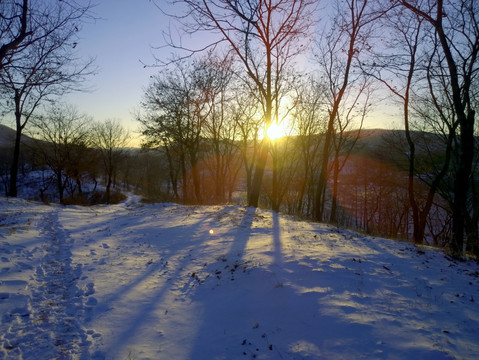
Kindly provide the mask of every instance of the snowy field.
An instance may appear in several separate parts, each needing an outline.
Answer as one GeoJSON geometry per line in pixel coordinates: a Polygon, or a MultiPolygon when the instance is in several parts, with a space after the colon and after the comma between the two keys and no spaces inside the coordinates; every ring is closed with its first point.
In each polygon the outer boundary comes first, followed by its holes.
{"type": "Polygon", "coordinates": [[[190,207],[171,204],[142,205],[134,198],[116,206],[74,207],[51,206],[0,197],[0,359],[351,359],[477,359],[479,352],[479,265],[474,262],[455,262],[434,249],[417,248],[410,244],[369,237],[325,225],[304,222],[269,211],[235,206],[190,207]]]}

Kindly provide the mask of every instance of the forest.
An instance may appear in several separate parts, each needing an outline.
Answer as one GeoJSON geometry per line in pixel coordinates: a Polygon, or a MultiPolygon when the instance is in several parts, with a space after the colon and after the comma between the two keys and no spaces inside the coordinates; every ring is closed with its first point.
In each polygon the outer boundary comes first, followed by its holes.
{"type": "Polygon", "coordinates": [[[80,90],[83,80],[94,73],[94,60],[76,58],[73,51],[82,23],[91,16],[91,4],[82,6],[70,1],[37,3],[25,0],[20,3],[1,1],[0,38],[0,104],[3,116],[14,118],[13,141],[1,149],[1,185],[4,195],[17,197],[21,179],[34,172],[40,189],[36,195],[40,200],[67,203],[115,202],[120,198],[119,191],[139,191],[147,200],[196,204],[242,203],[373,234],[447,248],[455,258],[468,254],[479,256],[478,126],[474,118],[478,102],[479,5],[474,0],[427,0],[419,1],[339,0],[327,3],[310,0],[233,1],[229,0],[172,0],[167,7],[156,1],[157,10],[168,13],[178,32],[164,31],[165,48],[173,53],[166,61],[158,59],[158,72],[145,87],[143,99],[135,116],[141,136],[141,150],[131,148],[131,134],[117,121],[94,122],[93,118],[61,101],[62,94],[80,90]],[[384,106],[396,114],[401,129],[380,130],[363,127],[368,117],[379,117],[384,106]],[[210,34],[205,46],[190,48],[177,33],[192,38],[210,34]],[[46,196],[48,188],[55,188],[54,197],[46,196]]]}

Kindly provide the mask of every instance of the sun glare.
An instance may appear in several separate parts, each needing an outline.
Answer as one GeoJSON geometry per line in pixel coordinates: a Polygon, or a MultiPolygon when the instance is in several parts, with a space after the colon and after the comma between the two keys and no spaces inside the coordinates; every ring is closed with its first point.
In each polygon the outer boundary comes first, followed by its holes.
{"type": "Polygon", "coordinates": [[[267,132],[267,137],[271,140],[275,140],[284,136],[284,131],[277,123],[273,123],[268,127],[267,132]]]}

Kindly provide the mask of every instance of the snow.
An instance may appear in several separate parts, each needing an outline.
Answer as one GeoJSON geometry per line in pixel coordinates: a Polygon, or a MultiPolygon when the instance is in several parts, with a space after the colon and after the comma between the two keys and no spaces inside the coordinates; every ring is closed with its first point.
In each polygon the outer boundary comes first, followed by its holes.
{"type": "Polygon", "coordinates": [[[436,359],[476,359],[479,352],[479,265],[472,261],[457,262],[436,249],[415,247],[411,244],[366,236],[327,225],[302,221],[269,211],[233,205],[217,206],[185,206],[174,204],[143,204],[133,196],[120,205],[86,207],[47,205],[16,199],[0,198],[0,359],[436,359]]]}

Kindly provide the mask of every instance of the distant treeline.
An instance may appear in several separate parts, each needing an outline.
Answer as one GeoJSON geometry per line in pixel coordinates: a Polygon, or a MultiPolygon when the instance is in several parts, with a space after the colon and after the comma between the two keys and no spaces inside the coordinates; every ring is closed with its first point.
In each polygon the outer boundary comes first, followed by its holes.
{"type": "MultiPolygon", "coordinates": [[[[351,151],[338,157],[342,167],[337,179],[333,179],[334,169],[332,160],[325,192],[323,212],[326,220],[340,227],[346,227],[381,236],[410,240],[413,229],[407,183],[407,149],[404,131],[382,130],[363,130],[351,151]],[[336,213],[334,221],[332,215],[333,208],[336,213]]],[[[184,164],[185,173],[183,178],[180,163],[172,164],[172,149],[159,148],[149,151],[132,148],[112,149],[118,154],[113,159],[114,163],[111,184],[114,195],[113,203],[123,198],[117,194],[126,191],[133,191],[143,195],[146,201],[172,201],[193,204],[199,204],[196,191],[201,192],[201,204],[235,203],[246,204],[246,171],[242,162],[242,156],[253,156],[255,143],[229,142],[229,152],[216,157],[214,141],[202,137],[197,156],[198,185],[196,189],[191,166],[184,164]]],[[[275,140],[274,151],[281,153],[280,162],[281,176],[278,180],[281,194],[280,211],[312,220],[320,156],[319,152],[306,166],[301,150],[305,143],[322,144],[322,135],[316,135],[309,139],[298,136],[289,136],[275,140]]],[[[62,168],[62,202],[90,204],[105,202],[105,187],[108,179],[99,149],[70,145],[62,151],[65,158],[62,168]]],[[[59,201],[57,175],[44,153],[52,150],[51,144],[27,138],[21,158],[22,164],[20,172],[25,180],[31,173],[30,182],[20,185],[34,190],[32,197],[38,200],[59,201]]],[[[432,209],[427,216],[425,243],[442,247],[447,246],[451,231],[451,210],[452,182],[450,177],[446,177],[434,199],[432,209]]],[[[418,155],[418,188],[422,189],[422,196],[427,196],[428,184],[436,168],[442,160],[443,146],[435,134],[415,132],[414,136],[421,149],[418,155]],[[429,163],[434,157],[438,160],[437,164],[429,163]]],[[[8,194],[9,159],[12,148],[0,148],[1,191],[8,194]]],[[[272,164],[267,162],[260,205],[267,208],[272,206],[271,190],[272,164]]],[[[356,138],[358,132],[344,133],[345,137],[356,138]]],[[[55,163],[58,168],[62,160],[57,158],[55,163]]]]}

